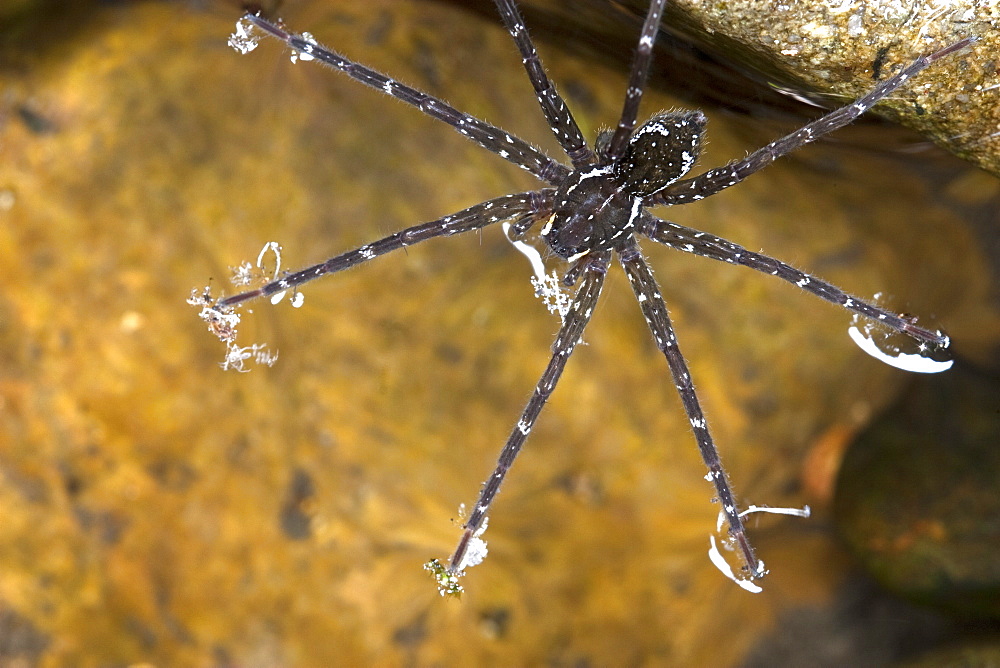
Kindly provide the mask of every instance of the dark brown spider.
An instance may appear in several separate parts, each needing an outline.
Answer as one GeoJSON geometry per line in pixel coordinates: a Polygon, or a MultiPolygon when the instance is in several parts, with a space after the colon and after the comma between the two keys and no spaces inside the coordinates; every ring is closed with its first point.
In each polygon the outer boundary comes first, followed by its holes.
{"type": "Polygon", "coordinates": [[[747,250],[735,243],[655,217],[646,207],[685,204],[702,199],[734,185],[789,152],[847,124],[932,63],[971,44],[976,38],[967,38],[912,63],[856,101],[814,121],[739,160],[692,178],[683,178],[698,158],[706,118],[700,111],[681,111],[658,114],[636,129],[637,114],[665,1],[652,0],[637,46],[621,116],[615,129],[600,133],[593,147],[588,145],[561,96],[548,79],[513,0],[495,0],[502,19],[515,42],[548,124],[571,161],[571,167],[555,161],[527,142],[317,44],[308,33],[293,34],[253,13],[244,16],[231,43],[244,52],[255,47],[254,28],[285,42],[302,60],[317,60],[448,124],[477,144],[524,169],[549,186],[538,190],[501,196],[439,219],[409,228],[275,280],[262,287],[213,302],[207,294],[195,297],[210,325],[230,324],[234,306],[255,298],[275,296],[324,275],[335,273],[392,251],[429,239],[477,230],[501,221],[511,222],[511,238],[522,238],[532,226],[541,223],[540,235],[555,254],[571,263],[562,280],[567,287],[579,284],[553,346],[551,359],[501,452],[496,468],[486,481],[463,526],[461,539],[447,566],[431,561],[443,593],[460,593],[457,577],[481,559],[487,514],[507,474],[589,322],[613,255],[622,264],[656,343],[666,359],[727,522],[729,535],[745,561],[744,572],[749,581],[766,573],[753,550],[681,352],[659,288],[637,242],[640,235],[673,248],[771,274],[915,340],[923,351],[941,351],[949,346],[948,336],[916,326],[912,317],[889,312],[769,256],[747,250]]]}

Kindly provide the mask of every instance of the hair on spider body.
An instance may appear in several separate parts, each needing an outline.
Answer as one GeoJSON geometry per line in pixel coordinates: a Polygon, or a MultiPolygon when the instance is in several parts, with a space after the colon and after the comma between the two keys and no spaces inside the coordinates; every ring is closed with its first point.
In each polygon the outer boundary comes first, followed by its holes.
{"type": "Polygon", "coordinates": [[[639,128],[630,138],[624,153],[614,163],[615,174],[623,189],[636,196],[644,198],[655,194],[689,172],[699,157],[707,119],[701,110],[663,112],[654,116],[639,128]]]}
{"type": "Polygon", "coordinates": [[[209,324],[226,322],[229,346],[235,335],[236,305],[260,297],[277,298],[311,280],[362,264],[374,258],[429,239],[479,230],[498,222],[510,223],[510,238],[520,239],[536,224],[548,248],[570,263],[563,277],[564,284],[577,286],[553,345],[551,357],[462,526],[459,544],[446,566],[436,560],[430,564],[442,594],[460,594],[459,575],[486,556],[483,535],[492,503],[590,321],[613,258],[617,259],[629,281],[655,343],[665,358],[727,525],[728,539],[743,560],[741,587],[759,591],[751,581],[766,573],[750,542],[738,504],[722,464],[659,287],[638,243],[641,236],[675,249],[769,274],[919,343],[921,354],[938,353],[950,345],[947,335],[916,326],[914,317],[896,314],[764,254],[747,250],[736,243],[656,217],[647,210],[651,206],[685,204],[706,198],[736,184],[786,154],[849,123],[934,62],[975,42],[969,37],[916,60],[860,98],[737,160],[693,177],[686,177],[699,157],[706,121],[701,111],[661,112],[637,127],[638,110],[652,58],[652,51],[666,0],[651,1],[635,53],[620,117],[615,129],[601,132],[592,148],[542,66],[514,0],[494,0],[520,55],[541,110],[571,164],[558,162],[524,140],[318,44],[308,33],[294,34],[252,12],[243,17],[229,43],[244,54],[256,47],[256,29],[287,44],[303,60],[314,60],[401,101],[446,124],[471,141],[531,173],[544,184],[540,189],[500,196],[446,216],[408,228],[274,280],[261,287],[214,301],[205,293],[192,298],[209,324]]]}
{"type": "Polygon", "coordinates": [[[608,155],[612,137],[611,130],[600,135],[595,146],[598,161],[591,170],[576,170],[557,188],[552,217],[540,233],[555,254],[571,261],[590,251],[620,249],[636,228],[641,216],[643,199],[658,192],[687,173],[694,165],[699,154],[706,118],[701,111],[676,111],[657,114],[639,128],[629,139],[621,156],[608,155]]]}

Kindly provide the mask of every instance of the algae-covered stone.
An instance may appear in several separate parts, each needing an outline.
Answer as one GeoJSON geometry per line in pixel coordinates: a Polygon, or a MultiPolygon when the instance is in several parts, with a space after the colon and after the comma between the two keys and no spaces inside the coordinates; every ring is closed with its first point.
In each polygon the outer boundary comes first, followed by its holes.
{"type": "Polygon", "coordinates": [[[843,461],[835,504],[838,525],[853,550],[881,583],[901,595],[965,616],[1000,617],[1000,498],[996,491],[1000,474],[1000,418],[997,411],[1000,386],[996,380],[960,366],[940,376],[921,379],[854,444],[843,461]]]}

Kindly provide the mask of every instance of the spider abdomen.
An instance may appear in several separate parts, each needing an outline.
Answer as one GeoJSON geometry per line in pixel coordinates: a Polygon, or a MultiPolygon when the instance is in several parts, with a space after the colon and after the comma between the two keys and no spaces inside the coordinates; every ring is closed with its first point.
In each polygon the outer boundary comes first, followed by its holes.
{"type": "Polygon", "coordinates": [[[641,211],[641,200],[622,189],[613,174],[611,166],[597,166],[586,171],[581,170],[571,175],[557,191],[552,216],[548,224],[541,231],[551,249],[562,258],[573,259],[589,252],[613,249],[633,231],[641,211]]]}
{"type": "Polygon", "coordinates": [[[707,117],[699,110],[685,111],[663,112],[652,117],[631,136],[622,156],[614,165],[614,175],[626,191],[640,197],[646,197],[652,195],[686,174],[696,162],[699,153],[707,117]]]}

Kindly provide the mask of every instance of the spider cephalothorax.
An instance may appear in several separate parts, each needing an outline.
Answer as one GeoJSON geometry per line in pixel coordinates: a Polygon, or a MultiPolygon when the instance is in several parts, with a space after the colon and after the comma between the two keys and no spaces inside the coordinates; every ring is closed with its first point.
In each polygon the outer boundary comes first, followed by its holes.
{"type": "Polygon", "coordinates": [[[613,257],[617,258],[627,276],[655,342],[666,359],[725,518],[731,541],[745,560],[743,585],[765,573],[748,540],[740,511],[725,474],[660,291],[637,241],[641,236],[682,251],[771,274],[884,327],[911,336],[925,353],[949,347],[948,336],[916,326],[914,320],[866,302],[780,261],[718,237],[660,219],[644,209],[649,206],[686,204],[703,199],[735,184],[784,155],[850,122],[932,63],[975,42],[969,37],[913,62],[857,100],[738,160],[694,177],[683,178],[697,161],[706,120],[700,110],[659,113],[635,130],[638,111],[665,0],[652,0],[637,47],[620,119],[614,129],[601,133],[592,149],[543,68],[513,0],[496,0],[497,8],[520,53],[544,116],[571,163],[569,167],[552,159],[526,141],[317,44],[308,33],[294,34],[254,13],[242,18],[230,43],[244,54],[257,46],[256,29],[283,41],[305,60],[317,60],[446,123],[472,141],[534,175],[547,186],[539,190],[500,196],[450,215],[403,230],[307,268],[278,277],[262,287],[215,301],[206,292],[192,296],[212,330],[230,345],[230,356],[239,361],[252,354],[234,346],[236,306],[250,299],[281,294],[315,278],[361,264],[386,253],[430,239],[480,229],[501,221],[511,222],[511,238],[521,237],[537,223],[541,236],[556,255],[570,262],[562,282],[578,288],[563,318],[549,362],[464,523],[462,538],[446,567],[435,560],[430,563],[443,593],[460,593],[457,577],[481,559],[486,548],[481,538],[491,504],[589,322],[613,257]]]}
{"type": "Polygon", "coordinates": [[[658,192],[687,173],[697,160],[705,124],[704,114],[700,111],[661,113],[650,119],[632,135],[620,156],[608,155],[608,144],[612,138],[610,131],[601,134],[597,141],[597,163],[573,171],[558,188],[555,194],[552,218],[540,232],[550,247],[561,258],[573,260],[590,251],[620,249],[635,230],[641,217],[644,199],[658,192]]]}

